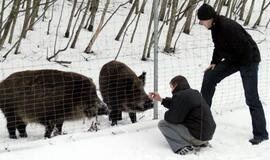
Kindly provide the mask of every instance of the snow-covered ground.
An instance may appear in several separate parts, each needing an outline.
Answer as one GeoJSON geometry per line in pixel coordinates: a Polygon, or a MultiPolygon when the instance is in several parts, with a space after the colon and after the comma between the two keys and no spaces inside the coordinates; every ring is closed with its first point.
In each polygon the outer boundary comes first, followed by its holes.
{"type": "MultiPolygon", "coordinates": [[[[159,104],[159,120],[153,120],[153,110],[138,114],[138,123],[132,125],[127,114],[123,114],[123,120],[115,127],[111,127],[107,116],[99,117],[100,127],[99,132],[87,132],[92,120],[81,120],[64,123],[64,131],[68,134],[47,139],[43,139],[44,128],[37,124],[31,124],[27,126],[28,138],[24,139],[10,140],[6,129],[6,120],[0,111],[0,160],[31,159],[35,160],[60,159],[70,160],[75,159],[111,159],[115,160],[126,159],[134,160],[139,159],[163,160],[188,159],[230,160],[243,159],[262,160],[269,159],[270,142],[266,141],[257,146],[251,146],[247,139],[252,138],[250,114],[244,100],[242,85],[239,72],[223,81],[217,88],[212,109],[217,125],[217,129],[211,144],[212,148],[206,148],[195,154],[180,157],[171,151],[165,139],[157,128],[158,121],[163,118],[165,109],[159,104]]],[[[70,49],[58,55],[57,60],[72,61],[68,68],[46,60],[46,55],[53,53],[56,28],[62,4],[60,0],[55,6],[54,19],[50,35],[46,35],[48,21],[50,16],[43,22],[36,23],[35,30],[28,33],[27,39],[22,42],[21,54],[17,55],[10,54],[6,60],[0,64],[0,79],[3,79],[13,72],[30,69],[50,68],[81,73],[92,78],[98,87],[98,79],[100,68],[107,62],[114,59],[121,42],[113,41],[121,26],[130,7],[122,8],[105,27],[93,48],[95,54],[88,55],[83,52],[92,35],[83,29],[75,49],[70,49]],[[86,62],[84,57],[88,58],[86,62]]],[[[179,74],[186,76],[192,87],[199,90],[203,75],[203,71],[211,61],[212,45],[210,32],[197,24],[193,26],[191,35],[181,35],[175,54],[171,55],[159,53],[159,90],[162,96],[171,96],[169,85],[169,80],[179,74]]],[[[138,75],[143,71],[147,71],[145,92],[153,91],[153,54],[147,62],[139,61],[143,48],[151,5],[149,0],[147,7],[146,14],[142,16],[133,45],[128,43],[132,33],[133,27],[130,28],[118,60],[124,62],[134,70],[138,75]]],[[[268,125],[270,121],[270,62],[270,34],[270,30],[259,26],[259,29],[263,34],[255,30],[247,30],[259,44],[263,61],[260,66],[259,75],[259,92],[263,103],[268,125]]],[[[64,48],[68,40],[63,38],[68,18],[62,18],[56,49],[64,48]]],[[[71,2],[66,1],[64,15],[68,16],[72,7],[71,2]]],[[[115,0],[110,7],[110,14],[120,3],[124,0],[115,0]]],[[[164,47],[165,36],[161,36],[159,46],[161,52],[164,47]]],[[[4,49],[0,51],[0,55],[4,55],[10,46],[6,45],[4,49]]],[[[264,17],[270,17],[268,11],[264,17]]]]}

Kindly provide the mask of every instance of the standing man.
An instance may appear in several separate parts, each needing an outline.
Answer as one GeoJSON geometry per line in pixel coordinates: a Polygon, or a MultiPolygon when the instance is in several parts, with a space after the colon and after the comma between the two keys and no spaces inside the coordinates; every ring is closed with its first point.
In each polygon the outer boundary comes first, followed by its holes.
{"type": "Polygon", "coordinates": [[[249,107],[250,112],[252,121],[253,133],[253,138],[248,141],[254,145],[258,144],[263,141],[268,139],[268,133],[266,129],[266,122],[263,107],[259,98],[257,85],[258,81],[258,67],[261,60],[260,53],[258,48],[256,44],[250,35],[246,32],[244,28],[236,22],[230,19],[220,15],[217,15],[213,7],[207,4],[203,4],[198,10],[198,18],[201,22],[198,22],[212,32],[212,38],[214,45],[214,49],[211,63],[205,71],[202,84],[201,92],[207,103],[211,106],[213,97],[215,90],[216,85],[222,80],[227,77],[236,72],[240,72],[245,93],[246,103],[249,107]]]}
{"type": "Polygon", "coordinates": [[[199,91],[190,88],[189,84],[185,77],[180,75],[173,78],[170,82],[170,86],[173,94],[172,98],[169,97],[163,98],[160,97],[159,93],[155,92],[150,93],[149,96],[152,100],[160,101],[162,105],[168,109],[165,113],[164,119],[159,122],[158,126],[160,130],[165,137],[174,153],[178,154],[183,155],[194,152],[194,148],[207,146],[209,140],[211,140],[215,131],[216,125],[211,112],[210,108],[201,95],[199,91]]]}

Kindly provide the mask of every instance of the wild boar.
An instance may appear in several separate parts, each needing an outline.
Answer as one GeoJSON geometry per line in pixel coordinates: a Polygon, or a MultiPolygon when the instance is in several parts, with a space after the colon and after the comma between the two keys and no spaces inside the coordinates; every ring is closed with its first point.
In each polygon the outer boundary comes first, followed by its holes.
{"type": "Polygon", "coordinates": [[[142,112],[149,109],[153,108],[153,104],[152,101],[144,91],[145,77],[146,73],[144,71],[138,78],[136,75],[128,66],[123,63],[116,61],[112,61],[105,64],[100,71],[99,80],[100,91],[104,101],[107,105],[110,111],[109,115],[109,119],[112,121],[111,125],[117,125],[117,121],[122,119],[122,111],[128,112],[132,123],[136,123],[136,112],[142,112]]]}
{"type": "Polygon", "coordinates": [[[55,128],[57,130],[57,134],[61,134],[62,130],[62,126],[65,120],[71,120],[84,117],[84,116],[90,118],[100,114],[106,114],[108,110],[98,97],[96,91],[96,87],[91,78],[86,77],[77,73],[54,70],[34,70],[30,71],[24,71],[13,73],[0,83],[0,108],[5,116],[7,121],[7,128],[9,133],[9,137],[15,139],[17,138],[16,133],[16,129],[18,130],[20,137],[27,137],[26,128],[27,123],[36,122],[34,123],[39,123],[45,126],[45,133],[44,137],[50,138],[53,131],[55,128]]]}

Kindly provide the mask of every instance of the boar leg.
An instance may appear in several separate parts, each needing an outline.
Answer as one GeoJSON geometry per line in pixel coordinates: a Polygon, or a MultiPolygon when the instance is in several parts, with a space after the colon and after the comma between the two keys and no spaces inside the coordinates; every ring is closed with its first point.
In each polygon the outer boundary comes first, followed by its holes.
{"type": "Polygon", "coordinates": [[[7,110],[9,111],[5,111],[4,113],[6,117],[7,123],[7,128],[9,133],[9,137],[12,139],[17,139],[16,132],[16,119],[14,110],[7,110]]]}
{"type": "Polygon", "coordinates": [[[59,122],[57,122],[56,125],[56,131],[54,132],[54,136],[61,135],[62,133],[62,131],[63,121],[59,122]]]}
{"type": "Polygon", "coordinates": [[[27,137],[26,129],[26,125],[22,120],[21,118],[17,117],[16,119],[17,123],[16,121],[16,127],[19,132],[20,137],[27,137]]]}
{"type": "Polygon", "coordinates": [[[117,125],[117,121],[120,120],[122,120],[122,112],[118,110],[114,109],[113,108],[109,115],[109,119],[112,121],[111,126],[117,125]]]}
{"type": "Polygon", "coordinates": [[[45,131],[46,129],[44,137],[47,138],[51,138],[51,135],[54,128],[54,123],[50,122],[46,122],[44,123],[45,127],[45,131]]]}
{"type": "Polygon", "coordinates": [[[129,116],[131,120],[132,123],[136,123],[137,122],[136,113],[129,112],[129,116]]]}
{"type": "Polygon", "coordinates": [[[117,112],[118,111],[112,110],[109,115],[109,120],[111,120],[112,121],[111,126],[117,125],[117,120],[116,115],[117,117],[117,112]]]}

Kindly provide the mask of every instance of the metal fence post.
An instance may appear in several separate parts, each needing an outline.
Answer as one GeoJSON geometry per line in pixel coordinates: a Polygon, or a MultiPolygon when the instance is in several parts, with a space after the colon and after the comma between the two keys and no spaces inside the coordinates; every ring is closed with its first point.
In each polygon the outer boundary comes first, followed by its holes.
{"type": "MultiPolygon", "coordinates": [[[[158,22],[159,24],[158,19],[158,6],[159,0],[153,0],[154,14],[154,92],[158,92],[158,22]]],[[[156,101],[154,104],[154,119],[158,119],[158,104],[156,101]]]]}

